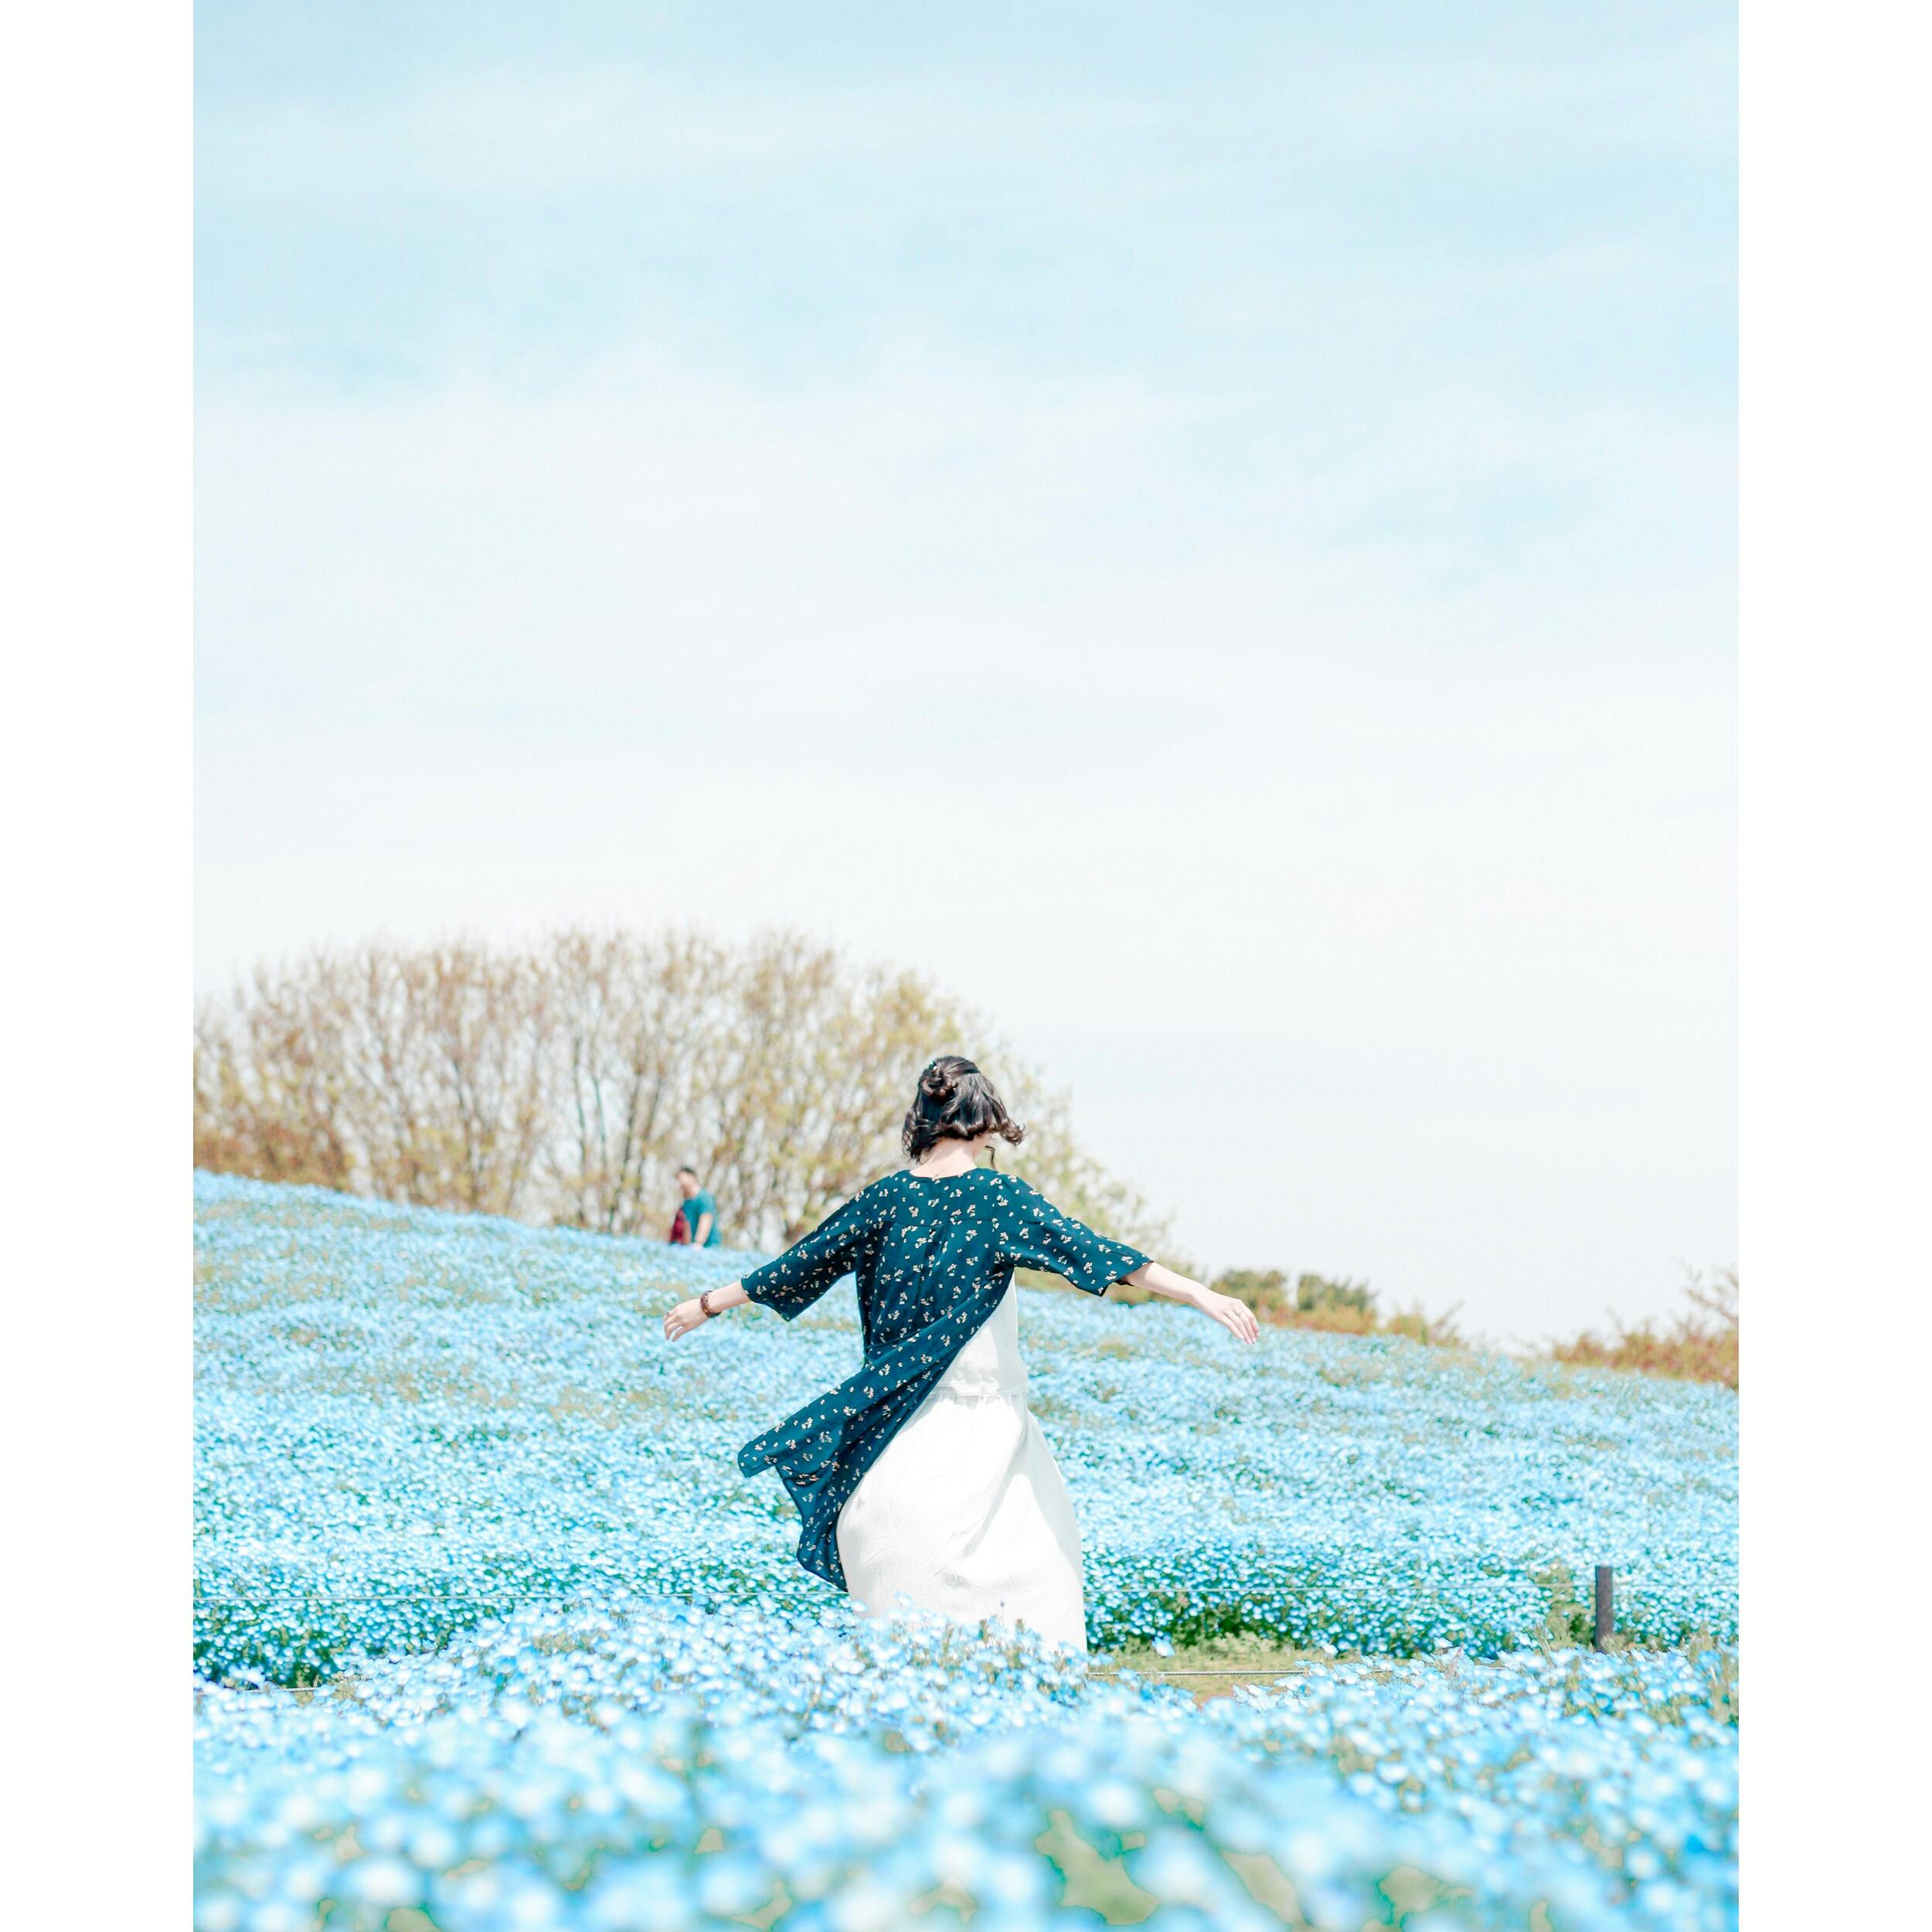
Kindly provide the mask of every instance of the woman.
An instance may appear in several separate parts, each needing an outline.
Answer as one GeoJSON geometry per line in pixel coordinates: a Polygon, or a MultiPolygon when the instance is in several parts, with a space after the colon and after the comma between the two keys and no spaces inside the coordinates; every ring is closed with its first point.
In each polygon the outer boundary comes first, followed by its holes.
{"type": "Polygon", "coordinates": [[[900,1597],[964,1621],[998,1617],[1083,1651],[1085,1638],[1080,1534],[1064,1481],[1027,1403],[1012,1276],[1016,1265],[1052,1270],[1096,1295],[1123,1280],[1201,1310],[1245,1342],[1257,1338],[1250,1310],[1063,1215],[1026,1182],[978,1161],[997,1139],[1017,1145],[1024,1133],[973,1063],[954,1055],[934,1060],[922,1073],[901,1137],[911,1165],[872,1183],[781,1256],[736,1283],[679,1304],[665,1318],[665,1335],[674,1340],[727,1309],[753,1300],[792,1320],[848,1272],[856,1272],[865,1360],[859,1372],[740,1450],[744,1474],[777,1468],[802,1519],[798,1560],[876,1614],[900,1597]]]}

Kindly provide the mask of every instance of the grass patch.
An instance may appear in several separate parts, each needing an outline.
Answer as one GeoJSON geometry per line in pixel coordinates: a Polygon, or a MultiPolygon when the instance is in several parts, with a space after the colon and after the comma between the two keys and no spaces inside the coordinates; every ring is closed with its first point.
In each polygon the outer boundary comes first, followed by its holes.
{"type": "Polygon", "coordinates": [[[1113,1651],[1093,1654],[1094,1674],[1106,1678],[1130,1670],[1145,1678],[1185,1689],[1199,1702],[1230,1693],[1245,1685],[1269,1685],[1298,1667],[1329,1662],[1324,1652],[1247,1636],[1214,1638],[1164,1654],[1148,1645],[1129,1645],[1113,1651]]]}

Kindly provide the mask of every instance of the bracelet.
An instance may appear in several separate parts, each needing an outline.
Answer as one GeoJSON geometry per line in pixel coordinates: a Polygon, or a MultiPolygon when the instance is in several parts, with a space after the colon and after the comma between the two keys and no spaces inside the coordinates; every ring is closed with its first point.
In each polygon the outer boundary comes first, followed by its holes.
{"type": "Polygon", "coordinates": [[[707,1320],[713,1318],[713,1313],[709,1306],[709,1295],[712,1290],[707,1289],[701,1293],[698,1298],[699,1304],[704,1316],[707,1320]]]}

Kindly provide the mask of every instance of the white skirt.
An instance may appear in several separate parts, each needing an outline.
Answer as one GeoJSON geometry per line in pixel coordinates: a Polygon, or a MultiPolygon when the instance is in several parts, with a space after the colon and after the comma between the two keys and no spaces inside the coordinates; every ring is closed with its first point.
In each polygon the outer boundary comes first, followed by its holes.
{"type": "Polygon", "coordinates": [[[993,1617],[1026,1627],[1055,1643],[1086,1650],[1080,1534],[1065,1482],[1038,1423],[1027,1407],[1027,1376],[1019,1352],[1017,1289],[1012,1288],[880,1455],[839,1512],[835,1534],[849,1594],[869,1614],[889,1611],[901,1594],[917,1606],[970,1623],[993,1617]]]}

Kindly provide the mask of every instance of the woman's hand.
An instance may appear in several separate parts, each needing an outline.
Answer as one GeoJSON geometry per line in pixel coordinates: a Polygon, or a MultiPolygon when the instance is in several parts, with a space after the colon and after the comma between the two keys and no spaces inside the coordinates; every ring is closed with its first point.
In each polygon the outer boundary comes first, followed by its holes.
{"type": "Polygon", "coordinates": [[[728,1310],[746,1304],[749,1300],[740,1281],[708,1288],[702,1300],[693,1298],[678,1303],[664,1319],[663,1331],[666,1340],[675,1341],[700,1325],[708,1318],[703,1301],[709,1302],[709,1318],[714,1318],[728,1310]]]}
{"type": "Polygon", "coordinates": [[[1258,1337],[1258,1324],[1253,1311],[1236,1298],[1223,1295],[1190,1277],[1182,1276],[1157,1262],[1148,1261],[1124,1279],[1155,1294],[1194,1307],[1210,1317],[1245,1343],[1253,1343],[1258,1337]]]}
{"type": "Polygon", "coordinates": [[[666,1340],[675,1341],[703,1324],[708,1317],[698,1299],[693,1298],[678,1303],[664,1318],[663,1332],[666,1340]]]}
{"type": "Polygon", "coordinates": [[[1253,1311],[1237,1298],[1222,1294],[1203,1286],[1194,1304],[1244,1343],[1253,1344],[1258,1338],[1258,1323],[1253,1311]]]}

